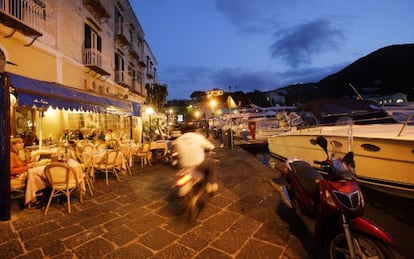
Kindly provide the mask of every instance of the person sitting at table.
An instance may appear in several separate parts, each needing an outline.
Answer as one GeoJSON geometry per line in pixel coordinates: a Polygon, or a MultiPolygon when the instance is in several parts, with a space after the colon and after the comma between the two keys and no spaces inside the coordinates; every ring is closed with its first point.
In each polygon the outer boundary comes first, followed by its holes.
{"type": "Polygon", "coordinates": [[[27,147],[25,146],[39,145],[39,139],[38,139],[36,134],[33,134],[29,133],[24,139],[24,146],[27,147]]]}
{"type": "Polygon", "coordinates": [[[93,141],[94,141],[97,136],[95,130],[96,129],[92,129],[92,130],[88,136],[88,140],[93,141]]]}
{"type": "Polygon", "coordinates": [[[19,154],[20,150],[23,150],[24,146],[23,140],[20,138],[12,138],[10,144],[11,142],[10,165],[10,172],[12,177],[10,178],[14,178],[25,179],[27,174],[27,170],[30,168],[34,167],[34,162],[28,161],[30,162],[25,162],[20,159],[19,154]]]}
{"type": "Polygon", "coordinates": [[[84,137],[81,131],[78,129],[77,131],[76,129],[73,135],[74,139],[77,140],[84,140],[84,137]]]}
{"type": "Polygon", "coordinates": [[[10,141],[10,177],[10,184],[12,189],[14,185],[15,186],[26,186],[27,174],[28,169],[33,167],[35,163],[31,162],[28,162],[22,161],[19,155],[19,154],[23,149],[24,148],[24,144],[23,139],[19,138],[12,138],[10,141]]]}
{"type": "Polygon", "coordinates": [[[105,140],[115,139],[115,135],[112,130],[113,129],[108,129],[106,134],[105,135],[105,140]]]}
{"type": "MultiPolygon", "coordinates": [[[[35,163],[31,161],[27,162],[22,161],[18,156],[18,152],[23,149],[23,140],[20,138],[13,138],[10,143],[11,143],[10,163],[11,185],[13,185],[13,181],[26,181],[27,177],[27,173],[29,169],[35,167],[35,163]]],[[[48,197],[50,191],[46,188],[43,192],[42,198],[41,196],[39,200],[33,202],[37,209],[40,209],[45,203],[48,197]]]]}
{"type": "Polygon", "coordinates": [[[104,141],[105,141],[105,134],[103,130],[101,131],[100,132],[100,133],[98,137],[99,140],[104,141]]]}
{"type": "Polygon", "coordinates": [[[70,129],[65,129],[63,132],[63,134],[61,138],[63,140],[64,140],[68,141],[70,138],[71,134],[69,130],[70,129]]]}

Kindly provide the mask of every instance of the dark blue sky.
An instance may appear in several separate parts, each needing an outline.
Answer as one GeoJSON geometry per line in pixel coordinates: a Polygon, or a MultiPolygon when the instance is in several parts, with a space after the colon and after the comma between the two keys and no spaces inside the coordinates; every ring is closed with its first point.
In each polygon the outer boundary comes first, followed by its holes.
{"type": "Polygon", "coordinates": [[[228,91],[240,90],[246,92],[256,90],[265,91],[296,83],[316,82],[324,77],[341,69],[359,58],[388,45],[414,43],[414,0],[247,0],[130,0],[154,55],[157,59],[159,80],[163,84],[167,84],[169,93],[168,99],[189,99],[192,92],[218,88],[228,91]]]}

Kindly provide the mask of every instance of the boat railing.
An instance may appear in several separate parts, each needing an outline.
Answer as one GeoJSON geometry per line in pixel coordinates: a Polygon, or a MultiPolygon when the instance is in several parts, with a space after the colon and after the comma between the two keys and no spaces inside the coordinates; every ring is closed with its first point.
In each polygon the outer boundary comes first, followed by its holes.
{"type": "Polygon", "coordinates": [[[412,123],[413,123],[412,118],[413,118],[413,114],[410,114],[406,113],[408,114],[407,119],[403,124],[402,122],[402,127],[400,131],[397,136],[400,136],[406,127],[408,125],[412,123]]]}
{"type": "MultiPolygon", "coordinates": [[[[389,124],[402,125],[396,136],[401,136],[401,135],[407,127],[409,125],[414,125],[414,114],[407,114],[407,118],[403,121],[395,118],[391,116],[387,116],[370,118],[353,118],[353,124],[356,125],[384,124],[389,124]]],[[[303,119],[301,124],[294,126],[289,124],[290,128],[295,128],[298,130],[310,130],[313,128],[326,127],[338,125],[334,122],[327,122],[323,123],[319,122],[315,117],[314,120],[307,119],[303,119]]],[[[332,118],[329,120],[333,120],[332,118]]]]}

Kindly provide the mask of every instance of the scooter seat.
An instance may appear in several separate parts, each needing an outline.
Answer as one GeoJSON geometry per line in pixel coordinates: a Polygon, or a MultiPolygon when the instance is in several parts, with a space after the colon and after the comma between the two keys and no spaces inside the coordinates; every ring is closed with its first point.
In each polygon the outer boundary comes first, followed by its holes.
{"type": "Polygon", "coordinates": [[[319,179],[323,179],[323,176],[313,168],[312,168],[310,164],[305,161],[301,160],[297,160],[291,163],[291,165],[294,173],[297,177],[298,180],[300,184],[306,192],[313,196],[318,194],[319,192],[319,185],[316,180],[319,179]]]}

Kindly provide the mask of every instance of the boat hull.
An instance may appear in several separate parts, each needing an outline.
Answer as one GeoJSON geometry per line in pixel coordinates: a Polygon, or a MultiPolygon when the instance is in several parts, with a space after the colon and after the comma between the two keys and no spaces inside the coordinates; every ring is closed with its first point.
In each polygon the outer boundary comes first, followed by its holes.
{"type": "Polygon", "coordinates": [[[322,148],[315,144],[315,140],[317,136],[324,136],[328,141],[328,154],[333,153],[341,157],[350,150],[354,151],[356,166],[356,172],[360,182],[371,187],[394,194],[410,198],[414,198],[414,132],[414,128],[406,128],[400,133],[401,125],[370,125],[368,126],[353,126],[352,132],[353,136],[352,141],[352,149],[349,148],[349,127],[344,126],[322,127],[312,128],[301,130],[294,130],[268,138],[268,147],[271,155],[284,160],[288,158],[295,157],[307,160],[312,164],[315,161],[322,161],[326,159],[326,155],[322,148]]]}

